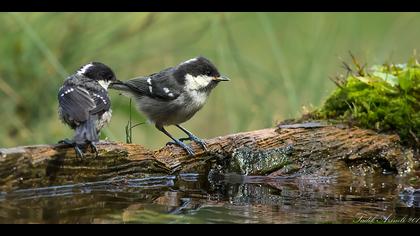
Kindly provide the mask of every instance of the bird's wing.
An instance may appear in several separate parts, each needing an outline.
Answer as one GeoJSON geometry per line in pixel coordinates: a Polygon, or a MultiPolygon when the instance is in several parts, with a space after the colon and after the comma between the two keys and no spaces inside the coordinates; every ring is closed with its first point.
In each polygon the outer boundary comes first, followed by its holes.
{"type": "Polygon", "coordinates": [[[102,89],[94,92],[90,92],[91,98],[94,100],[95,106],[96,107],[89,111],[92,114],[96,114],[101,113],[110,109],[111,105],[111,102],[108,96],[108,94],[106,90],[102,89]]]}
{"type": "Polygon", "coordinates": [[[179,84],[177,80],[172,76],[172,68],[168,68],[158,73],[156,73],[146,77],[141,77],[129,80],[124,83],[133,90],[135,90],[142,95],[148,96],[150,97],[168,101],[176,99],[182,92],[183,86],[179,84]]]}
{"type": "Polygon", "coordinates": [[[64,115],[66,115],[79,122],[86,121],[89,117],[90,111],[96,108],[95,101],[91,97],[88,91],[82,88],[76,86],[72,86],[64,85],[59,91],[58,96],[59,104],[61,108],[64,115]]]}

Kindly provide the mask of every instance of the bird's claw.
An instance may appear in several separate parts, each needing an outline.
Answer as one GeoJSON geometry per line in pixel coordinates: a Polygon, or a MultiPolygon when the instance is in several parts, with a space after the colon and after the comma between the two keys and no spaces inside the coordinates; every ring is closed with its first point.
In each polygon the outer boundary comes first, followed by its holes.
{"type": "Polygon", "coordinates": [[[208,149],[207,145],[205,141],[193,135],[192,135],[187,138],[181,138],[180,141],[187,140],[193,141],[198,144],[199,144],[207,153],[208,149]]]}
{"type": "Polygon", "coordinates": [[[62,139],[64,140],[60,140],[59,139],[58,144],[62,144],[73,145],[71,146],[75,145],[74,141],[73,141],[69,139],[62,139]]]}
{"type": "MultiPolygon", "coordinates": [[[[72,146],[74,148],[75,152],[77,158],[84,159],[84,155],[82,150],[80,146],[81,145],[76,143],[72,140],[68,139],[66,139],[58,141],[59,144],[64,144],[72,146]]],[[[91,148],[93,153],[94,152],[95,154],[95,158],[98,157],[99,152],[95,144],[91,142],[88,143],[88,144],[91,148]]]]}
{"type": "Polygon", "coordinates": [[[74,148],[75,152],[77,158],[82,159],[84,159],[84,155],[83,153],[77,144],[74,144],[74,148]]]}
{"type": "Polygon", "coordinates": [[[170,142],[166,143],[167,147],[169,145],[176,145],[181,147],[187,152],[190,157],[194,156],[195,154],[192,148],[187,145],[184,143],[180,141],[176,142],[170,142]]]}
{"type": "Polygon", "coordinates": [[[95,154],[95,158],[97,158],[99,154],[98,151],[97,147],[96,146],[93,142],[90,142],[89,144],[92,150],[95,154]]]}
{"type": "Polygon", "coordinates": [[[181,142],[180,141],[180,146],[187,152],[190,157],[193,157],[195,154],[192,148],[189,146],[181,142]]]}
{"type": "Polygon", "coordinates": [[[78,145],[78,144],[73,141],[73,140],[68,139],[64,139],[57,142],[60,144],[65,144],[73,147],[75,152],[76,157],[80,159],[84,159],[84,156],[82,151],[78,145]]]}
{"type": "MultiPolygon", "coordinates": [[[[182,142],[185,141],[193,141],[198,144],[207,152],[208,152],[208,147],[205,141],[195,136],[191,136],[186,138],[181,138],[178,140],[182,142]]],[[[175,142],[168,142],[167,145],[176,144],[175,142]]]]}
{"type": "Polygon", "coordinates": [[[207,153],[208,149],[207,145],[205,141],[196,137],[195,138],[194,136],[193,141],[197,143],[198,143],[207,153]]]}

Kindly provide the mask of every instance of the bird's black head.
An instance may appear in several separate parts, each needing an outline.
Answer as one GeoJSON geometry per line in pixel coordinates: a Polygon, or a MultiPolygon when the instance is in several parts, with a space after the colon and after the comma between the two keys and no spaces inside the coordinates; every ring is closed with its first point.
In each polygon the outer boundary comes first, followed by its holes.
{"type": "Polygon", "coordinates": [[[195,77],[200,76],[219,77],[220,75],[219,71],[217,69],[211,61],[204,57],[200,56],[199,57],[193,58],[181,63],[178,68],[195,77]]]}
{"type": "Polygon", "coordinates": [[[104,64],[99,62],[91,62],[81,67],[77,72],[77,74],[81,75],[93,80],[97,81],[100,85],[106,89],[111,82],[117,80],[115,75],[111,68],[104,64]]]}
{"type": "Polygon", "coordinates": [[[175,69],[174,73],[176,78],[184,80],[187,88],[194,90],[199,90],[205,88],[213,88],[218,82],[222,81],[226,81],[230,80],[226,77],[222,76],[212,62],[204,57],[201,56],[188,60],[178,65],[175,69]]]}

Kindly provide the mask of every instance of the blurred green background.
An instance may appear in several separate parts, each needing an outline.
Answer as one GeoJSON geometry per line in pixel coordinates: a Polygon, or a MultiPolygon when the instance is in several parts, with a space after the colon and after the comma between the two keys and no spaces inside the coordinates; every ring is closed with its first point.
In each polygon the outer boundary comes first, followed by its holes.
{"type": "MultiPolygon", "coordinates": [[[[72,131],[58,120],[57,109],[57,92],[66,76],[75,72],[81,65],[94,60],[103,62],[111,66],[119,79],[124,80],[137,76],[150,74],[198,55],[206,56],[216,64],[221,72],[231,78],[230,82],[220,84],[212,93],[206,105],[194,118],[185,123],[185,127],[201,137],[206,138],[237,132],[263,128],[273,126],[277,121],[298,116],[302,113],[304,107],[318,106],[333,90],[334,84],[327,78],[343,72],[340,59],[349,61],[348,50],[352,51],[362,63],[367,61],[369,65],[386,62],[404,63],[420,44],[420,14],[416,13],[0,13],[0,105],[1,111],[0,134],[0,147],[45,143],[54,143],[63,138],[72,136],[72,131]]],[[[113,120],[102,134],[102,138],[125,141],[125,126],[128,120],[129,100],[114,91],[110,91],[113,109],[113,120]]],[[[156,148],[165,144],[169,139],[149,124],[136,127],[133,131],[133,142],[156,148]]],[[[133,122],[143,122],[145,118],[133,110],[133,122]]],[[[179,137],[183,134],[173,127],[168,130],[179,137]]]]}

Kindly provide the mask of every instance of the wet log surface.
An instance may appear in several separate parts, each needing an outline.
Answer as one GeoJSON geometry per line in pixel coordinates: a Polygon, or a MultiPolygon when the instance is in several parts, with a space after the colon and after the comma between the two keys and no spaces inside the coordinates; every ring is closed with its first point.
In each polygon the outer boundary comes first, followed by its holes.
{"type": "Polygon", "coordinates": [[[128,144],[116,142],[102,142],[97,145],[99,153],[98,157],[89,154],[82,160],[76,158],[73,148],[61,144],[53,145],[39,145],[0,149],[0,191],[7,192],[12,190],[71,184],[86,184],[99,181],[107,181],[168,175],[175,175],[181,173],[195,172],[208,174],[233,172],[248,175],[264,175],[273,177],[300,174],[332,175],[344,169],[351,174],[362,174],[368,172],[389,172],[397,174],[404,174],[418,168],[417,158],[413,151],[401,146],[397,135],[379,134],[373,131],[356,128],[324,125],[310,125],[297,124],[234,134],[214,138],[206,140],[209,150],[206,154],[196,143],[190,144],[197,155],[190,157],[181,148],[171,145],[154,151],[137,144],[128,144]]]}

